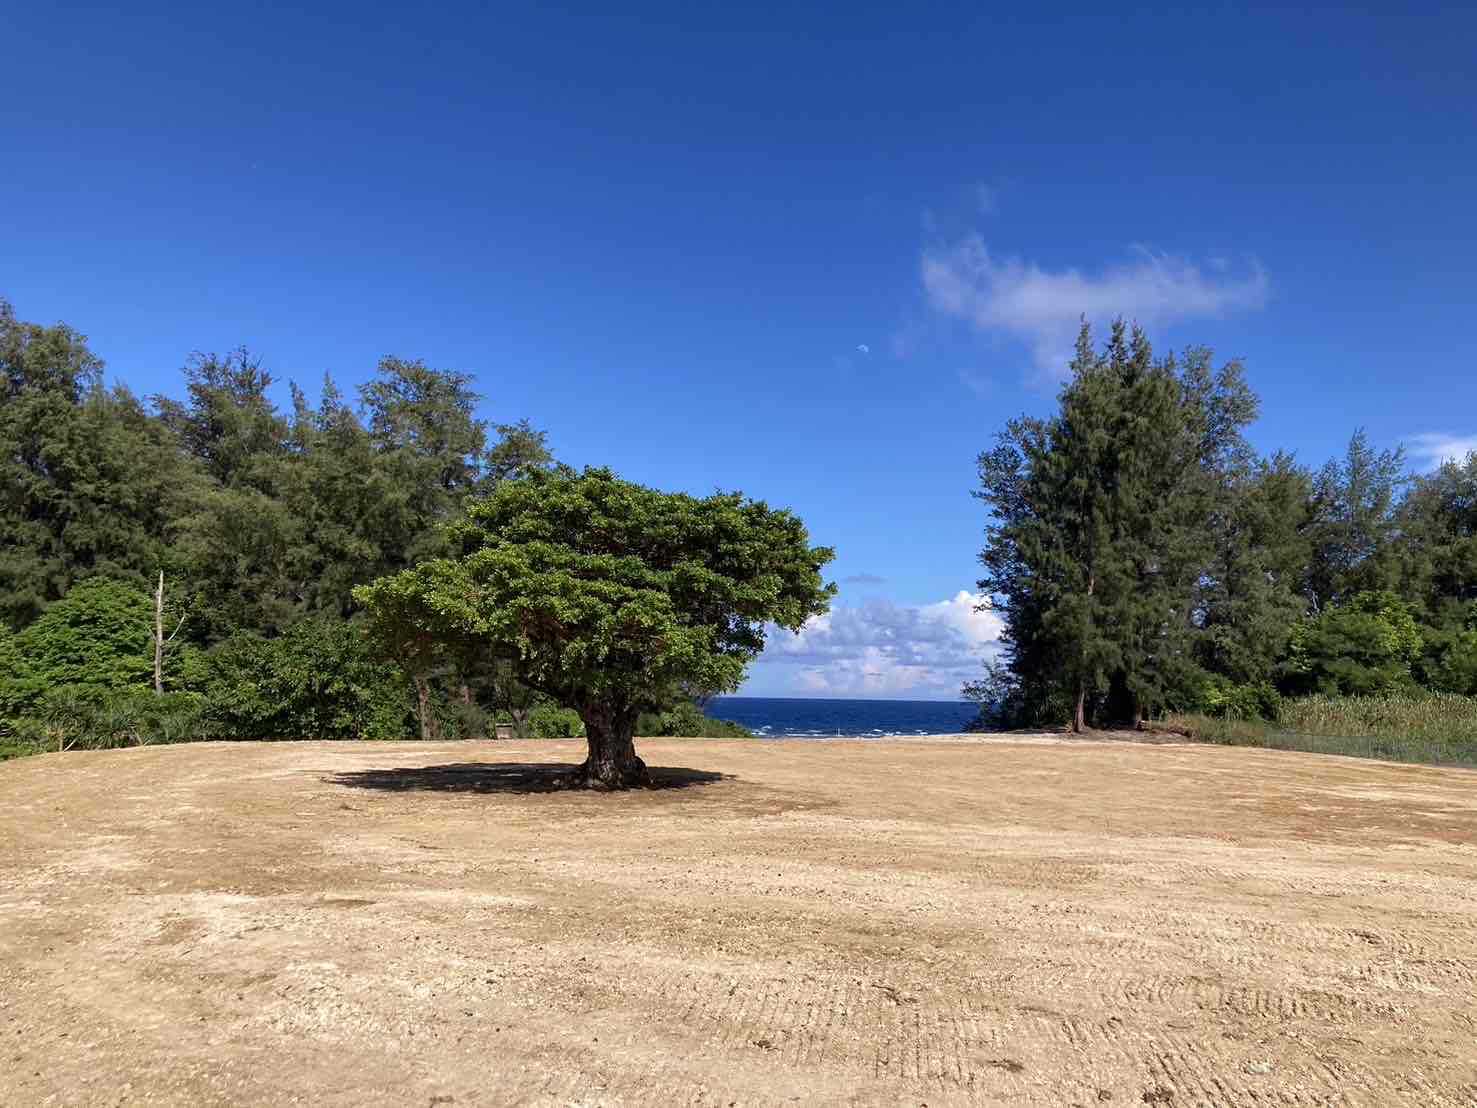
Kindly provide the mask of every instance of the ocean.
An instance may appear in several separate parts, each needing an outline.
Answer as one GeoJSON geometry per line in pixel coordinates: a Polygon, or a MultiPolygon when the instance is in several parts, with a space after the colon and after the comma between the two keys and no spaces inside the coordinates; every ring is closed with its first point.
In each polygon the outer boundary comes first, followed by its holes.
{"type": "Polygon", "coordinates": [[[759,737],[850,737],[877,738],[893,735],[947,734],[960,732],[975,715],[978,707],[970,702],[815,698],[770,698],[731,696],[716,698],[705,707],[707,716],[738,722],[759,737]]]}

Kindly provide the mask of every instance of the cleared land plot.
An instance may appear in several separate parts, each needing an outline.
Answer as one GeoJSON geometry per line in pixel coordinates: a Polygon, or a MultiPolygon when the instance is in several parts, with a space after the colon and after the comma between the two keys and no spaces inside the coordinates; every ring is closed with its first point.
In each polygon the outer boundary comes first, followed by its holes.
{"type": "Polygon", "coordinates": [[[965,742],[836,743],[668,740],[640,744],[671,789],[619,796],[537,792],[544,764],[578,759],[580,743],[214,744],[32,758],[0,766],[0,1104],[551,1104],[1474,1105],[1477,1092],[1477,773],[1256,750],[1123,743],[965,742]]]}

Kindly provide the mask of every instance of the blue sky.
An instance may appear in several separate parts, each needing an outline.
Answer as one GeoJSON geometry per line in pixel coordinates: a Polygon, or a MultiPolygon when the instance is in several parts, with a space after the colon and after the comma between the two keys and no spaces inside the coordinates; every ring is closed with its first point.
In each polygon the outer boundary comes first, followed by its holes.
{"type": "Polygon", "coordinates": [[[1050,406],[1062,349],[1079,314],[1137,316],[1162,348],[1199,342],[1244,359],[1265,406],[1253,439],[1321,462],[1361,424],[1380,445],[1411,444],[1415,466],[1477,438],[1477,374],[1468,341],[1477,291],[1477,18],[1467,6],[1164,5],[1161,9],[910,5],[169,6],[10,5],[0,86],[0,291],[23,318],[70,321],[137,392],[173,389],[188,353],[248,343],[282,379],[360,381],[390,352],[476,373],[492,419],[532,418],[568,462],[610,464],[637,481],[700,492],[735,487],[795,509],[837,553],[838,610],[799,639],[775,643],[745,691],[762,694],[949,696],[990,647],[991,618],[968,612],[984,515],[970,496],[974,458],[1008,416],[1050,406]]]}

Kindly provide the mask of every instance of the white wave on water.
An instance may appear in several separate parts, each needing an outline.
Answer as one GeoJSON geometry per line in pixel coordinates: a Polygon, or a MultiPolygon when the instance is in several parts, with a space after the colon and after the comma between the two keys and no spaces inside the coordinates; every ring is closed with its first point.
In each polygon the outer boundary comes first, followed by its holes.
{"type": "Polygon", "coordinates": [[[723,697],[706,707],[716,718],[733,720],[747,727],[757,737],[767,739],[848,739],[872,740],[898,736],[912,736],[953,733],[962,730],[975,713],[974,706],[963,702],[723,697]]]}

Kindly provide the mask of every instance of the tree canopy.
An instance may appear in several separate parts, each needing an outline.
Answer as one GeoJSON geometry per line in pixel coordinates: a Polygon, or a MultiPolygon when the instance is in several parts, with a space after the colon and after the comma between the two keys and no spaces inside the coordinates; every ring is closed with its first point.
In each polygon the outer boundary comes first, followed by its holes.
{"type": "Polygon", "coordinates": [[[70,689],[83,700],[133,688],[115,680],[118,667],[99,653],[127,640],[126,665],[148,665],[151,625],[146,594],[164,571],[172,626],[187,615],[164,673],[164,692],[208,694],[214,707],[191,718],[217,735],[401,734],[413,710],[424,730],[457,735],[491,689],[526,713],[527,706],[497,678],[500,668],[433,675],[419,700],[400,670],[369,662],[352,588],[448,551],[445,529],[466,500],[553,464],[544,434],[525,420],[490,423],[469,375],[398,357],[382,358],[352,398],[325,376],[315,402],[293,382],[282,383],[250,350],[195,354],[184,364],[178,392],[140,399],[120,384],[110,387],[84,336],[64,324],[28,324],[0,301],[0,632],[0,725],[4,733],[40,703],[26,689],[70,689]],[[123,612],[94,643],[79,639],[74,625],[84,608],[91,620],[123,612]],[[221,664],[181,668],[180,661],[208,656],[221,664]],[[77,664],[45,661],[76,656],[77,664]]]}
{"type": "Polygon", "coordinates": [[[980,456],[980,497],[992,510],[980,588],[1004,614],[1008,662],[1022,713],[1033,717],[1070,716],[1079,730],[1085,723],[1090,700],[1108,698],[1136,718],[1160,698],[1186,661],[1194,602],[1214,536],[1205,526],[1221,472],[1246,464],[1241,429],[1256,412],[1239,363],[1213,368],[1209,351],[1193,351],[1183,360],[1154,358],[1147,337],[1119,322],[1099,353],[1084,323],[1057,414],[1049,419],[1020,418],[1009,423],[994,449],[980,456]]]}
{"type": "Polygon", "coordinates": [[[1242,434],[1259,409],[1238,362],[1215,365],[1208,349],[1155,358],[1143,333],[1119,321],[1099,349],[1085,324],[1054,414],[1013,420],[979,461],[979,497],[990,509],[980,586],[1004,620],[1004,656],[964,692],[986,703],[994,720],[1010,724],[1136,722],[1149,710],[1268,713],[1283,693],[1386,693],[1424,688],[1477,693],[1477,454],[1424,475],[1409,475],[1400,450],[1378,450],[1357,430],[1342,457],[1312,472],[1284,451],[1258,458],[1242,434]]]}
{"type": "Polygon", "coordinates": [[[432,560],[355,590],[355,598],[368,610],[372,632],[390,655],[448,664],[479,650],[509,661],[518,680],[577,711],[585,725],[589,756],[572,778],[580,783],[620,789],[647,782],[647,772],[632,743],[639,713],[666,708],[678,689],[711,693],[732,691],[764,645],[766,623],[797,631],[807,618],[826,611],[835,588],[820,577],[833,552],[810,544],[804,525],[793,514],[731,492],[702,498],[660,491],[619,479],[609,469],[588,469],[581,473],[538,473],[468,503],[465,516],[448,531],[457,554],[432,560]]]}

